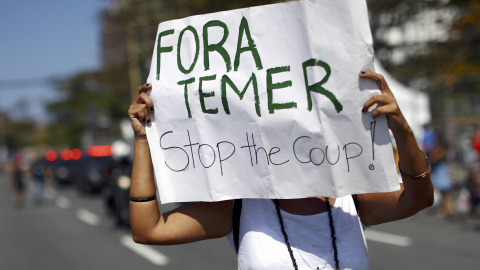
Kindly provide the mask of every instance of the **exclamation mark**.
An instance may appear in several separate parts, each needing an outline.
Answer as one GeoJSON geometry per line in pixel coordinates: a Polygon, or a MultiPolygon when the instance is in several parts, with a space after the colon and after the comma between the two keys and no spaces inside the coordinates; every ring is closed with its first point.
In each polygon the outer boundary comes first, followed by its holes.
{"type": "MultiPolygon", "coordinates": [[[[375,160],[375,153],[374,148],[375,142],[374,144],[375,139],[375,135],[376,119],[374,122],[373,120],[370,124],[371,129],[370,130],[371,134],[372,148],[372,160],[375,160]]],[[[375,168],[373,163],[369,165],[369,169],[372,170],[376,169],[375,168]]]]}

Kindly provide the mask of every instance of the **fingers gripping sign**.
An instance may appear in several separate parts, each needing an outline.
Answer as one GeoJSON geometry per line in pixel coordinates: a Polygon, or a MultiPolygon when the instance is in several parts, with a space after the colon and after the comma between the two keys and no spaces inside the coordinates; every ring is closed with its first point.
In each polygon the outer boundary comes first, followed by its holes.
{"type": "Polygon", "coordinates": [[[149,96],[146,92],[152,89],[152,84],[145,84],[139,87],[139,95],[132,103],[129,108],[128,113],[129,117],[131,120],[134,131],[136,137],[141,137],[146,139],[145,124],[151,124],[150,113],[154,111],[153,102],[149,96]]]}
{"type": "Polygon", "coordinates": [[[372,117],[375,118],[381,115],[386,115],[388,123],[389,128],[393,131],[397,130],[400,128],[404,128],[408,125],[398,105],[396,100],[383,75],[376,73],[372,71],[368,71],[360,73],[360,77],[372,79],[376,81],[381,91],[382,94],[373,96],[364,103],[362,110],[364,112],[368,111],[372,106],[377,105],[377,107],[372,112],[372,117]]]}
{"type": "Polygon", "coordinates": [[[217,201],[238,198],[292,198],[323,196],[340,197],[348,194],[399,190],[399,186],[386,119],[384,115],[372,121],[372,114],[361,115],[359,107],[376,108],[375,115],[394,114],[396,103],[392,94],[385,91],[364,105],[366,99],[379,92],[370,80],[383,81],[369,73],[360,84],[357,73],[364,68],[373,65],[373,51],[369,34],[368,17],[354,12],[352,6],[367,11],[364,1],[349,1],[332,4],[328,1],[295,1],[268,7],[255,7],[190,17],[159,23],[148,79],[159,91],[148,92],[144,85],[140,90],[147,92],[155,104],[156,112],[148,117],[150,101],[142,91],[134,105],[133,118],[141,125],[143,120],[147,125],[139,129],[141,136],[146,132],[156,176],[161,202],[217,201]],[[375,168],[367,166],[375,159],[375,168]],[[393,105],[390,111],[381,111],[393,105]],[[332,27],[341,30],[331,32],[332,27]]]}

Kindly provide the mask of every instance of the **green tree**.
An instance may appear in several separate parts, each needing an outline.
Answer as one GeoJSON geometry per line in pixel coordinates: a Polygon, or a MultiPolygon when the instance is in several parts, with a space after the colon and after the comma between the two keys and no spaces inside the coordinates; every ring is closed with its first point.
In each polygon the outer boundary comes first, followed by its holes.
{"type": "Polygon", "coordinates": [[[85,144],[104,143],[104,141],[117,136],[118,128],[110,123],[119,121],[123,115],[128,102],[125,97],[104,87],[104,84],[115,84],[110,82],[110,78],[107,73],[97,72],[83,72],[61,81],[55,82],[60,99],[49,104],[47,108],[53,118],[47,129],[48,134],[46,140],[49,145],[66,145],[69,147],[81,147],[85,144]]]}
{"type": "Polygon", "coordinates": [[[377,57],[389,72],[402,82],[415,88],[427,91],[430,95],[433,123],[440,130],[446,130],[447,138],[452,139],[460,126],[478,124],[479,118],[477,106],[480,100],[480,2],[472,0],[414,0],[396,1],[368,0],[374,45],[377,57]]]}
{"type": "Polygon", "coordinates": [[[5,147],[8,152],[12,152],[23,148],[27,146],[40,144],[42,139],[39,135],[39,133],[34,121],[27,119],[17,120],[15,121],[10,118],[8,114],[4,112],[0,112],[0,147],[5,147]]]}

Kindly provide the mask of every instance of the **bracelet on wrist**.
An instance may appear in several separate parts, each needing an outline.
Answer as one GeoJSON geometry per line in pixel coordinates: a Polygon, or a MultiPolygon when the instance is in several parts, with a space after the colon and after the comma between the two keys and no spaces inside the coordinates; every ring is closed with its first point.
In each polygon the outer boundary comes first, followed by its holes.
{"type": "Polygon", "coordinates": [[[153,196],[144,198],[137,198],[129,196],[130,201],[135,202],[145,202],[152,201],[156,199],[156,195],[153,196]]]}
{"type": "Polygon", "coordinates": [[[424,157],[427,169],[426,170],[424,173],[417,175],[411,175],[406,173],[402,171],[399,161],[398,166],[400,172],[403,177],[411,179],[422,179],[426,177],[430,174],[431,170],[431,164],[428,158],[424,152],[422,150],[422,153],[424,157]]]}

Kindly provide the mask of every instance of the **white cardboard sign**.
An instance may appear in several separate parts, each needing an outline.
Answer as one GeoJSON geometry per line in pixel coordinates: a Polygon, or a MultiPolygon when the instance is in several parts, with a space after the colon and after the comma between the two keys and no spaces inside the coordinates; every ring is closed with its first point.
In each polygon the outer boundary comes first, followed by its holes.
{"type": "Polygon", "coordinates": [[[152,124],[146,128],[154,166],[156,181],[162,203],[193,201],[216,201],[237,198],[296,198],[316,196],[330,196],[335,197],[356,193],[393,191],[399,188],[390,139],[385,118],[372,119],[371,113],[361,113],[362,105],[369,97],[380,92],[373,81],[358,78],[359,71],[373,69],[373,52],[366,3],[359,0],[312,0],[277,4],[215,13],[159,23],[148,82],[153,85],[150,95],[155,105],[155,112],[151,114],[152,124]]]}

